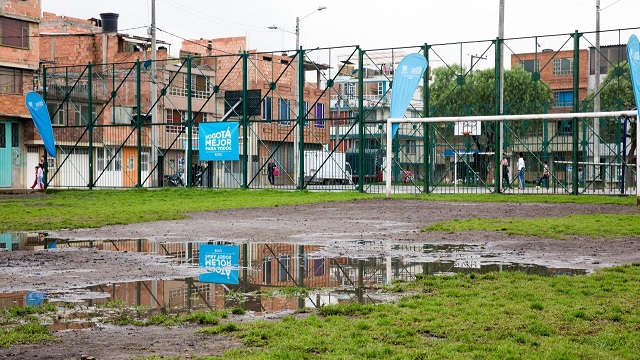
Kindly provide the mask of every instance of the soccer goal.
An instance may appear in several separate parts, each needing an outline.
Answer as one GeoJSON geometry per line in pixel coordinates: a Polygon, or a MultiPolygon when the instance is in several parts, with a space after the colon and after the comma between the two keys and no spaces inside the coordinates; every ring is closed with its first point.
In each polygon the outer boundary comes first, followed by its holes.
{"type": "MultiPolygon", "coordinates": [[[[592,118],[620,118],[625,117],[638,119],[638,111],[633,110],[631,111],[601,112],[569,113],[547,114],[500,115],[490,116],[470,116],[448,117],[416,118],[388,118],[386,126],[386,158],[387,170],[385,174],[386,197],[390,199],[392,188],[392,173],[390,165],[392,162],[392,148],[393,134],[392,129],[394,124],[441,123],[456,123],[456,131],[466,136],[471,135],[477,135],[478,127],[477,122],[514,121],[553,120],[563,120],[592,118]]],[[[636,193],[638,204],[640,204],[640,161],[636,161],[636,193]]],[[[636,126],[636,140],[640,132],[640,126],[636,126]]],[[[639,151],[636,147],[636,155],[639,151]]]]}

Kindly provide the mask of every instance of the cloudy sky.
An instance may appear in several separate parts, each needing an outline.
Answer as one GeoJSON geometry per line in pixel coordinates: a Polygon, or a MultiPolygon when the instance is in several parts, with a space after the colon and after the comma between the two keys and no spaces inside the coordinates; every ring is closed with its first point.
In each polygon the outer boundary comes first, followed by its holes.
{"type": "MultiPolygon", "coordinates": [[[[261,51],[272,51],[295,48],[295,29],[296,17],[305,18],[300,21],[300,44],[306,48],[359,45],[365,49],[373,49],[466,41],[495,39],[498,34],[499,0],[397,0],[393,1],[295,0],[235,0],[229,1],[207,0],[156,0],[156,18],[158,38],[172,43],[171,54],[178,54],[181,38],[190,39],[247,36],[249,48],[261,51]],[[272,24],[287,31],[268,29],[272,24]],[[314,12],[319,6],[326,6],[325,10],[314,12]]],[[[505,38],[566,33],[596,31],[596,0],[539,0],[535,1],[505,0],[505,38]]],[[[99,18],[101,12],[119,13],[119,28],[123,33],[146,36],[151,20],[151,0],[42,0],[42,11],[86,19],[93,17],[99,18]]],[[[600,30],[640,27],[640,0],[600,0],[600,30]]]]}

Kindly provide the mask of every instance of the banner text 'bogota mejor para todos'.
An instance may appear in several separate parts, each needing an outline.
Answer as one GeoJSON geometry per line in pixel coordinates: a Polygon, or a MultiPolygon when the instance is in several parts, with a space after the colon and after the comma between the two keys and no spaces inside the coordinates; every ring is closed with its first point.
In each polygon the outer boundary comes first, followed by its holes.
{"type": "Polygon", "coordinates": [[[203,161],[214,161],[239,160],[239,141],[238,134],[239,122],[216,122],[214,123],[199,123],[199,158],[203,161]]]}

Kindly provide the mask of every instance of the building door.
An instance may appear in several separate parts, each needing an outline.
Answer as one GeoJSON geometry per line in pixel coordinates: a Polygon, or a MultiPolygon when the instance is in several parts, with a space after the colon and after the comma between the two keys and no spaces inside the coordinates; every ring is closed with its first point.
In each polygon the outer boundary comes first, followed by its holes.
{"type": "Polygon", "coordinates": [[[17,131],[17,126],[12,126],[12,123],[0,122],[0,187],[12,187],[12,147],[19,134],[12,135],[12,130],[17,131]]]}

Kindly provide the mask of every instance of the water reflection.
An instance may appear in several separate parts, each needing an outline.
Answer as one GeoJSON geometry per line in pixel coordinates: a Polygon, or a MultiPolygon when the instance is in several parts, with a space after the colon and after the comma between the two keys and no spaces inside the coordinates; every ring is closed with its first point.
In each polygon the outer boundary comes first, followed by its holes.
{"type": "MultiPolygon", "coordinates": [[[[178,313],[200,309],[215,310],[237,307],[259,314],[296,310],[305,307],[319,307],[330,304],[355,302],[370,303],[389,301],[392,295],[381,292],[383,285],[395,280],[411,281],[418,275],[443,275],[457,273],[484,273],[500,271],[520,271],[541,276],[582,275],[587,270],[564,267],[553,268],[531,264],[507,262],[477,245],[392,244],[381,241],[345,240],[321,244],[253,243],[233,244],[239,247],[238,284],[219,284],[199,282],[197,278],[108,283],[72,291],[64,291],[46,294],[47,301],[87,307],[103,307],[116,300],[124,304],[145,308],[145,314],[162,313],[178,313]]],[[[105,241],[72,241],[61,239],[41,239],[38,234],[23,234],[4,238],[5,247],[14,250],[44,249],[54,240],[58,247],[91,247],[111,251],[132,251],[173,257],[177,263],[198,263],[201,242],[159,243],[137,239],[105,241]]],[[[0,308],[25,305],[29,294],[25,291],[0,295],[0,308]]],[[[93,320],[85,319],[75,325],[63,321],[64,326],[89,326],[93,320]]]]}

